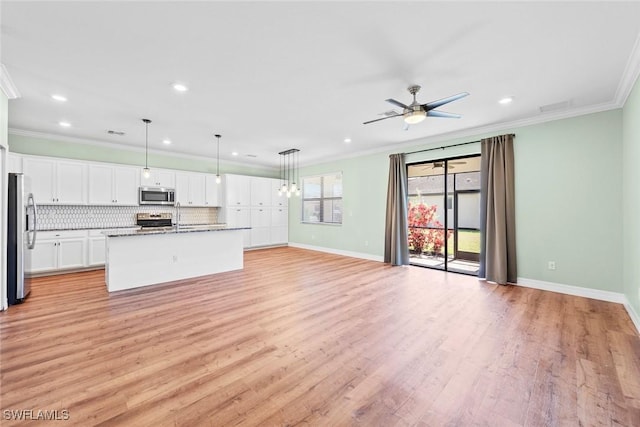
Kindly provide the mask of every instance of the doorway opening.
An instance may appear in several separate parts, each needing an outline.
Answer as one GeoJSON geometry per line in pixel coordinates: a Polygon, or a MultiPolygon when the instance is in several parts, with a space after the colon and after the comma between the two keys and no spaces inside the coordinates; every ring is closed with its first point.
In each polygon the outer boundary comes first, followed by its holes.
{"type": "Polygon", "coordinates": [[[408,228],[410,259],[410,264],[477,276],[479,268],[480,236],[480,155],[475,155],[411,164],[407,165],[409,203],[408,228]]]}

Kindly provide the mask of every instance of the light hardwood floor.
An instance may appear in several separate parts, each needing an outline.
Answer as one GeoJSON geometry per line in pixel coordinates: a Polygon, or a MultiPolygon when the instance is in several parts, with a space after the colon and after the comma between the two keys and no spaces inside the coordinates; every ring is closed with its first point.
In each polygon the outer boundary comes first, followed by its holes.
{"type": "Polygon", "coordinates": [[[101,270],[38,279],[27,302],[0,314],[1,426],[32,424],[7,420],[5,410],[68,410],[70,419],[53,425],[180,426],[276,425],[347,426],[551,426],[640,425],[640,339],[622,305],[524,288],[489,285],[469,276],[449,274],[417,267],[390,267],[380,263],[292,248],[280,248],[245,252],[245,270],[111,294],[106,293],[101,270]]]}

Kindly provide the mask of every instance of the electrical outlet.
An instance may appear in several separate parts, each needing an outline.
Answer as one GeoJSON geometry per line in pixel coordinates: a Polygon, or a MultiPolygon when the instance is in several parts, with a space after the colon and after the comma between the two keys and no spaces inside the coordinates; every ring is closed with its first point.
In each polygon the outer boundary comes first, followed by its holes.
{"type": "Polygon", "coordinates": [[[548,269],[551,270],[556,270],[556,265],[555,261],[548,261],[548,269]]]}

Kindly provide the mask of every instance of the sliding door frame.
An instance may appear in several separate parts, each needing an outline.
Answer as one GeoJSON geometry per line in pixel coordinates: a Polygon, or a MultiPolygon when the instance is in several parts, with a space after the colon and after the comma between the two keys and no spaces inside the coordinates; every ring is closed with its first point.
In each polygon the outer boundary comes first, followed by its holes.
{"type": "MultiPolygon", "coordinates": [[[[444,269],[414,264],[413,265],[440,270],[442,271],[468,275],[477,276],[476,274],[459,271],[450,271],[448,267],[449,260],[448,253],[449,240],[447,237],[449,217],[448,212],[448,202],[449,198],[448,189],[448,162],[478,157],[482,155],[479,153],[451,157],[412,162],[406,164],[407,181],[409,177],[409,168],[416,165],[443,162],[444,174],[443,182],[444,186],[443,190],[444,222],[443,236],[444,246],[443,251],[444,269]]],[[[457,232],[458,220],[457,216],[458,202],[458,192],[456,192],[456,183],[453,179],[452,204],[454,233],[453,246],[454,260],[457,254],[458,240],[457,232]]],[[[461,190],[460,193],[473,192],[476,190],[468,190],[470,191],[461,190]]],[[[407,186],[408,189],[408,181],[407,186]]]]}

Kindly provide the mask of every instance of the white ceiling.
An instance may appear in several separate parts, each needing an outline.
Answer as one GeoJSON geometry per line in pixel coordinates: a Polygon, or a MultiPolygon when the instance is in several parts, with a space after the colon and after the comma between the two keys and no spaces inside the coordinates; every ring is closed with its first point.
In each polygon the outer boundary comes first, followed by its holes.
{"type": "Polygon", "coordinates": [[[252,164],[278,167],[280,150],[299,147],[301,163],[314,163],[387,147],[402,146],[409,141],[531,119],[543,119],[559,112],[541,113],[539,107],[566,101],[570,104],[559,113],[567,114],[618,107],[640,29],[640,3],[636,2],[493,2],[56,2],[3,2],[0,7],[2,30],[0,57],[22,98],[10,101],[9,128],[143,149],[145,143],[143,117],[153,121],[149,129],[149,149],[215,158],[215,133],[221,133],[221,158],[252,164]],[[465,91],[471,95],[439,109],[464,115],[462,119],[429,118],[405,131],[401,117],[366,125],[361,124],[394,107],[383,100],[391,97],[407,104],[412,100],[406,89],[411,83],[423,86],[417,100],[423,103],[465,91]],[[171,88],[175,81],[185,82],[191,90],[180,95],[171,88]],[[506,107],[496,101],[510,94],[515,101],[506,107]],[[60,104],[49,97],[56,92],[69,99],[60,104]],[[126,132],[126,136],[107,135],[109,129],[126,132]],[[57,125],[63,119],[73,124],[67,130],[57,125]],[[169,147],[160,143],[164,137],[174,141],[169,147]]]}

